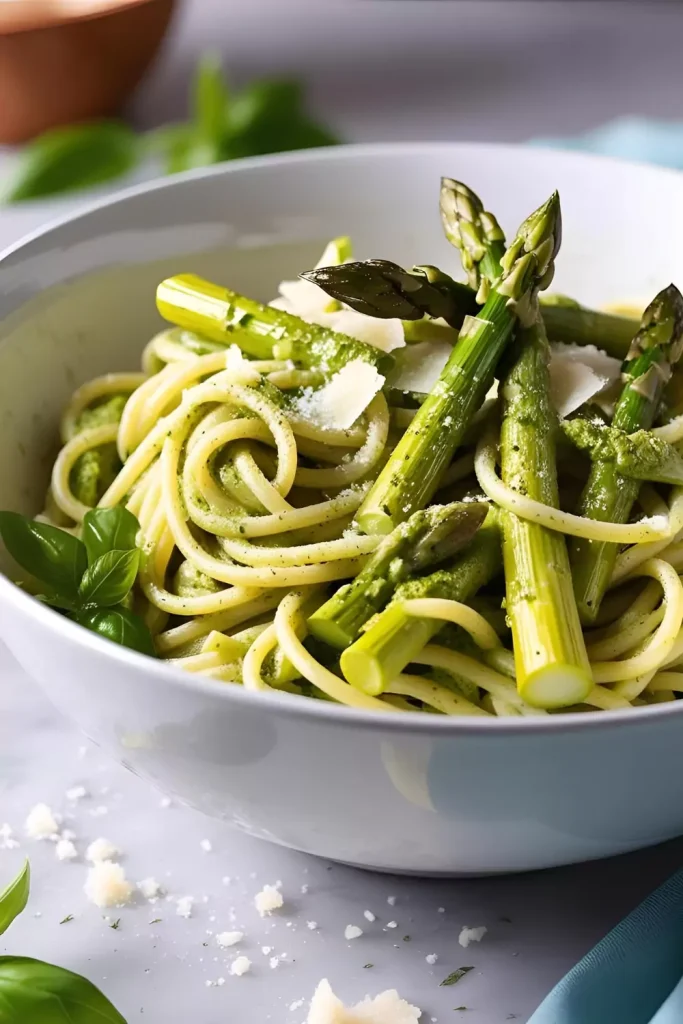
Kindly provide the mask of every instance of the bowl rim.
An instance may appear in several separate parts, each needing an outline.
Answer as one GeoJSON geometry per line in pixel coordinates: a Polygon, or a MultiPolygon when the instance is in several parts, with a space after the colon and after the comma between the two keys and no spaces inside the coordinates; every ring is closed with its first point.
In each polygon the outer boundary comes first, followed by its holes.
{"type": "MultiPolygon", "coordinates": [[[[446,737],[470,735],[493,738],[511,734],[553,734],[654,723],[657,719],[683,716],[683,700],[663,704],[591,713],[577,712],[544,716],[520,716],[461,719],[414,712],[381,715],[373,711],[318,701],[274,690],[254,691],[205,679],[101,638],[62,616],[24,591],[0,572],[0,597],[40,627],[116,662],[122,669],[145,670],[159,681],[220,700],[302,720],[314,720],[342,728],[346,725],[356,728],[446,737]]],[[[683,173],[673,169],[570,150],[531,147],[514,143],[426,142],[353,144],[242,159],[132,185],[107,196],[87,202],[77,210],[57,216],[0,251],[0,278],[5,261],[62,227],[80,221],[94,213],[148,193],[172,189],[186,182],[223,177],[264,167],[385,156],[410,156],[450,149],[454,152],[473,151],[500,159],[522,151],[545,163],[560,159],[578,165],[595,164],[627,168],[656,177],[664,176],[683,185],[683,173]]]]}

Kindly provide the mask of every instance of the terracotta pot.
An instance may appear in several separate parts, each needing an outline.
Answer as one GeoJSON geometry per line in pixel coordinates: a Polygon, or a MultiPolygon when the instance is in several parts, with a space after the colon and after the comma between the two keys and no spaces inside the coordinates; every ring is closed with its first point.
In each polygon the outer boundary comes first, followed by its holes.
{"type": "Polygon", "coordinates": [[[155,56],[167,29],[176,0],[82,0],[78,3],[35,2],[30,0],[5,0],[0,7],[0,143],[22,142],[55,125],[116,114],[155,56]]]}

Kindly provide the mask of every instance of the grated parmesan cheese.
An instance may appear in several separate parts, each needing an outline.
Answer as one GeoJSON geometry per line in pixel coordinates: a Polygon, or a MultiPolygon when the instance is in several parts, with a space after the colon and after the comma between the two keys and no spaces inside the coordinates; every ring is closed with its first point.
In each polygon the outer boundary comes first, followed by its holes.
{"type": "Polygon", "coordinates": [[[68,838],[62,837],[57,843],[55,847],[55,854],[58,860],[62,861],[75,859],[78,855],[78,852],[73,842],[68,838]]]}
{"type": "Polygon", "coordinates": [[[254,897],[254,904],[261,917],[269,916],[274,911],[281,908],[284,903],[283,896],[276,886],[270,885],[264,885],[263,889],[254,897]]]}
{"type": "Polygon", "coordinates": [[[362,1001],[354,1006],[346,1007],[334,993],[327,979],[323,979],[319,984],[311,1002],[306,1024],[414,1024],[421,1017],[421,1011],[408,1003],[399,996],[396,990],[388,990],[373,998],[368,996],[362,1001]]]}
{"type": "Polygon", "coordinates": [[[118,848],[107,839],[103,837],[99,837],[89,844],[85,855],[86,859],[94,864],[104,861],[111,861],[120,856],[121,852],[118,848]]]}
{"type": "Polygon", "coordinates": [[[19,842],[13,838],[14,831],[13,830],[9,823],[3,823],[0,827],[0,849],[11,850],[19,847],[19,842]]]}
{"type": "Polygon", "coordinates": [[[353,940],[363,935],[363,930],[359,927],[355,925],[347,925],[344,932],[344,936],[346,940],[353,940]]]}
{"type": "Polygon", "coordinates": [[[85,787],[81,785],[77,785],[67,790],[65,795],[67,800],[72,802],[76,802],[87,797],[88,796],[88,792],[85,787]]]}
{"type": "Polygon", "coordinates": [[[190,896],[179,897],[177,901],[176,912],[177,915],[187,919],[191,918],[194,904],[194,897],[190,896]]]}
{"type": "Polygon", "coordinates": [[[155,900],[163,893],[163,889],[160,883],[153,877],[149,877],[144,879],[137,883],[138,889],[144,898],[150,900],[155,900]]]}
{"type": "Polygon", "coordinates": [[[200,846],[202,850],[206,853],[210,853],[212,850],[212,842],[208,839],[202,839],[200,842],[200,846]]]}
{"type": "Polygon", "coordinates": [[[322,427],[343,430],[350,428],[357,421],[384,383],[385,378],[379,373],[375,367],[361,359],[354,359],[348,363],[330,379],[325,386],[317,390],[307,389],[297,403],[297,411],[302,417],[315,423],[322,427]]]}
{"type": "Polygon", "coordinates": [[[242,955],[237,957],[230,965],[230,974],[236,976],[241,976],[249,972],[251,965],[251,961],[246,956],[242,955]]]}
{"type": "Polygon", "coordinates": [[[220,948],[229,948],[241,942],[244,937],[243,933],[239,931],[227,931],[216,935],[216,941],[220,948]]]}
{"type": "Polygon", "coordinates": [[[485,926],[481,926],[472,928],[466,926],[461,929],[458,940],[461,947],[466,948],[473,942],[480,942],[486,934],[488,929],[485,926]]]}
{"type": "Polygon", "coordinates": [[[133,885],[125,878],[124,869],[119,865],[111,861],[106,860],[95,863],[89,870],[84,888],[87,898],[97,906],[102,908],[128,903],[134,891],[133,885]]]}
{"type": "Polygon", "coordinates": [[[59,831],[59,819],[45,803],[38,803],[32,809],[27,817],[25,824],[26,833],[29,838],[38,840],[47,839],[59,831]]]}

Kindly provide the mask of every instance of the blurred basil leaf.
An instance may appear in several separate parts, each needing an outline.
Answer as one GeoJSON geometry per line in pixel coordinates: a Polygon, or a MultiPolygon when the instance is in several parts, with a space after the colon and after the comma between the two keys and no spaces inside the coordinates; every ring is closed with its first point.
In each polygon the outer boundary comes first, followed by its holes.
{"type": "Polygon", "coordinates": [[[103,509],[93,509],[86,514],[83,521],[82,539],[87,551],[90,566],[101,556],[113,550],[125,551],[135,549],[139,523],[135,516],[123,506],[103,509]]]}
{"type": "Polygon", "coordinates": [[[30,871],[28,859],[26,860],[23,867],[17,876],[0,895],[0,935],[4,933],[14,920],[24,909],[28,900],[30,888],[30,871]]]}
{"type": "Polygon", "coordinates": [[[154,657],[156,656],[153,640],[148,628],[140,617],[124,608],[118,607],[109,609],[96,609],[79,614],[77,621],[82,625],[94,632],[120,645],[154,657]]]}
{"type": "Polygon", "coordinates": [[[134,584],[140,561],[140,551],[135,550],[112,550],[97,558],[95,562],[86,569],[79,588],[79,596],[83,602],[105,608],[116,605],[123,601],[134,584]]]}
{"type": "Polygon", "coordinates": [[[126,1024],[125,1020],[104,995],[88,980],[65,969],[29,958],[6,956],[0,958],[0,1020],[9,1024],[96,1024],[126,1024]]]}
{"type": "Polygon", "coordinates": [[[139,140],[132,128],[120,121],[104,120],[84,124],[55,128],[38,137],[25,148],[17,173],[5,197],[11,203],[93,186],[117,178],[131,170],[139,160],[139,140]]]}
{"type": "Polygon", "coordinates": [[[23,569],[58,593],[70,598],[77,598],[80,581],[87,567],[87,555],[85,545],[69,533],[56,527],[36,522],[17,513],[4,511],[0,513],[0,533],[7,549],[14,559],[23,569]]]}
{"type": "Polygon", "coordinates": [[[303,96],[301,84],[293,80],[273,80],[251,83],[233,101],[228,112],[228,128],[223,145],[223,158],[229,159],[336,144],[338,139],[308,116],[303,105],[303,96]]]}
{"type": "Polygon", "coordinates": [[[226,129],[229,94],[222,72],[220,60],[216,54],[207,54],[200,58],[192,85],[194,122],[198,136],[207,143],[216,145],[219,150],[226,129]]]}

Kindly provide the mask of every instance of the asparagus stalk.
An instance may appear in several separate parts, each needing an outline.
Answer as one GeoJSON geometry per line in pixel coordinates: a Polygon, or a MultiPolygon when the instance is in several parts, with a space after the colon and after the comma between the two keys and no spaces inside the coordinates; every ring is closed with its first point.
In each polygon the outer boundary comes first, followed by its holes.
{"type": "Polygon", "coordinates": [[[418,598],[442,598],[465,602],[501,570],[500,537],[497,511],[491,508],[484,523],[467,549],[451,568],[438,570],[430,575],[411,579],[398,586],[392,600],[353,644],[342,653],[340,662],[343,674],[351,685],[372,695],[381,694],[444,625],[439,620],[408,616],[402,609],[402,601],[418,598]]]}
{"type": "MultiPolygon", "coordinates": [[[[512,632],[518,690],[525,701],[537,707],[553,708],[582,703],[592,687],[592,680],[573,590],[568,555],[564,536],[506,511],[502,517],[507,610],[512,632]]],[[[554,440],[557,429],[557,417],[550,399],[548,366],[550,350],[540,316],[535,324],[518,332],[517,345],[519,354],[502,387],[503,409],[500,449],[502,479],[513,489],[533,499],[555,507],[559,506],[554,440]]]]}
{"type": "Polygon", "coordinates": [[[318,286],[333,298],[350,306],[358,312],[378,318],[397,318],[407,321],[421,320],[424,315],[445,320],[452,326],[459,329],[466,315],[477,313],[477,303],[472,289],[456,281],[433,266],[417,266],[408,271],[388,260],[372,259],[347,263],[340,266],[321,267],[302,273],[300,277],[318,286]]]}
{"type": "MultiPolygon", "coordinates": [[[[319,286],[331,296],[358,311],[380,318],[399,317],[405,321],[418,321],[426,314],[431,317],[443,317],[454,327],[459,327],[466,316],[476,314],[478,307],[474,290],[467,285],[454,281],[441,272],[435,290],[425,287],[423,267],[408,271],[393,263],[381,260],[351,262],[341,267],[327,267],[307,272],[301,276],[319,286]]],[[[548,336],[553,341],[597,346],[616,358],[624,359],[639,323],[629,318],[587,309],[564,296],[541,296],[542,314],[548,336]]],[[[436,268],[428,268],[432,274],[437,274],[436,268]]]]}
{"type": "Polygon", "coordinates": [[[468,544],[486,518],[487,504],[480,502],[456,502],[448,505],[437,505],[415,513],[385,538],[353,582],[342,587],[308,619],[309,630],[314,636],[336,648],[343,650],[356,640],[364,624],[387,604],[396,586],[410,576],[444,560],[468,544]]]}
{"type": "Polygon", "coordinates": [[[488,300],[478,316],[467,320],[436,385],[415,416],[389,458],[358,512],[357,521],[366,533],[389,533],[396,525],[427,504],[438,487],[442,474],[460,443],[471,418],[491,386],[498,361],[510,338],[518,318],[523,322],[536,307],[536,293],[552,279],[555,255],[559,247],[561,222],[559,197],[556,193],[523,223],[514,241],[504,255],[501,275],[492,288],[488,300]]]}
{"type": "Polygon", "coordinates": [[[461,259],[470,287],[475,290],[477,303],[484,304],[488,296],[491,284],[500,275],[500,264],[505,252],[505,240],[503,231],[494,216],[485,210],[479,197],[463,183],[444,176],[441,180],[440,203],[440,212],[445,233],[449,241],[460,251],[461,259]]]}
{"type": "MultiPolygon", "coordinates": [[[[645,311],[622,368],[624,386],[615,409],[612,426],[629,434],[641,429],[649,429],[655,420],[665,386],[672,374],[672,368],[683,354],[683,294],[672,284],[658,294],[645,311]]],[[[580,500],[579,513],[591,519],[623,523],[627,522],[641,486],[640,481],[619,474],[614,459],[597,457],[594,461],[588,481],[580,500]]],[[[581,619],[584,624],[594,623],[612,574],[618,550],[618,544],[585,540],[577,537],[572,544],[571,557],[575,593],[581,619]]]]}
{"type": "Polygon", "coordinates": [[[258,359],[290,359],[298,366],[308,368],[314,366],[332,374],[351,361],[357,358],[378,365],[384,354],[372,346],[325,327],[309,323],[291,314],[244,297],[228,289],[191,274],[183,274],[166,279],[158,286],[156,299],[159,312],[169,322],[224,344],[236,343],[245,353],[258,359]]]}

